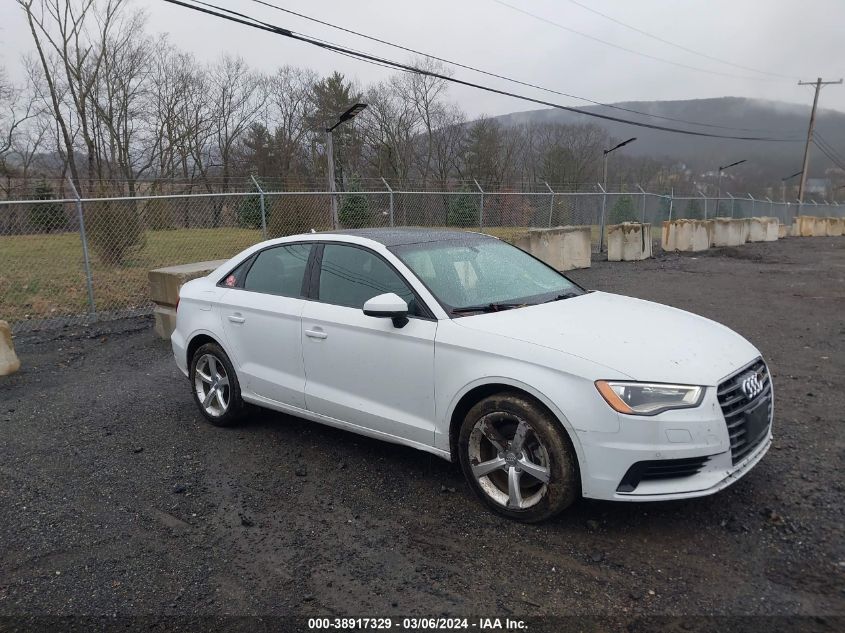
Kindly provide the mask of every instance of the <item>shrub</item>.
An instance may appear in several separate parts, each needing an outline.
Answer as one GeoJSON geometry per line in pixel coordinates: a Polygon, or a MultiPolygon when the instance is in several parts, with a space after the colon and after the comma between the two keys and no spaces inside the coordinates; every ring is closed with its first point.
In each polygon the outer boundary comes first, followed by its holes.
{"type": "Polygon", "coordinates": [[[459,195],[450,196],[448,207],[448,226],[463,227],[479,226],[479,209],[477,196],[466,192],[459,195]]]}
{"type": "MultiPolygon", "coordinates": [[[[67,224],[67,220],[62,203],[52,202],[42,202],[33,205],[30,209],[29,214],[30,223],[36,231],[43,232],[60,231],[65,229],[67,224]]],[[[54,200],[56,196],[54,191],[45,181],[41,181],[36,187],[33,196],[35,200],[54,200]]]]}
{"type": "Polygon", "coordinates": [[[341,202],[338,214],[338,221],[341,228],[363,228],[373,225],[373,218],[371,213],[367,196],[360,194],[361,188],[357,180],[353,178],[349,184],[348,192],[341,194],[341,202]]]}
{"type": "Polygon", "coordinates": [[[145,236],[136,201],[131,199],[126,201],[99,201],[87,203],[88,208],[85,213],[86,229],[89,243],[92,249],[102,263],[113,266],[123,264],[131,253],[141,249],[145,243],[145,236]]]}
{"type": "Polygon", "coordinates": [[[257,194],[240,198],[236,208],[236,217],[238,225],[243,228],[260,229],[262,225],[261,210],[261,198],[256,189],[253,189],[257,194]]]}
{"type": "Polygon", "coordinates": [[[624,222],[636,222],[640,219],[637,216],[633,200],[630,195],[623,195],[618,197],[611,210],[609,217],[609,224],[620,224],[624,222]]]}

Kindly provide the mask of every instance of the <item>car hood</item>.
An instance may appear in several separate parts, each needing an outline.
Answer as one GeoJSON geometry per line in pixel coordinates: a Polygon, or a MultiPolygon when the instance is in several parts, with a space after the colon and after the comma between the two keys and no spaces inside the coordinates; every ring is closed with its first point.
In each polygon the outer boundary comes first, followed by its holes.
{"type": "Polygon", "coordinates": [[[685,311],[648,301],[602,292],[592,292],[572,298],[539,305],[454,319],[454,323],[461,326],[550,348],[594,362],[615,370],[634,380],[715,386],[723,378],[747,364],[760,355],[757,349],[741,336],[721,324],[685,311]]]}

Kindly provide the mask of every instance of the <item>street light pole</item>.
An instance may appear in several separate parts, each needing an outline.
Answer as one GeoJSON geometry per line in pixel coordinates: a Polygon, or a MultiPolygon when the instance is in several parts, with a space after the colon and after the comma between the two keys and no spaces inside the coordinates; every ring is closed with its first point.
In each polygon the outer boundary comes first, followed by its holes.
{"type": "Polygon", "coordinates": [[[718,182],[716,202],[716,209],[713,217],[718,217],[719,207],[720,207],[721,189],[721,183],[724,170],[726,169],[746,162],[746,158],[724,166],[719,166],[718,171],[718,182]]]}
{"type": "Polygon", "coordinates": [[[624,146],[637,140],[637,137],[632,137],[607,150],[603,150],[603,160],[604,164],[603,169],[603,200],[600,227],[600,237],[599,252],[603,252],[604,242],[605,223],[607,200],[607,187],[608,165],[608,155],[612,152],[624,146]]]}
{"type": "Polygon", "coordinates": [[[339,116],[337,121],[333,126],[325,128],[326,136],[327,170],[328,188],[330,195],[332,224],[334,229],[339,228],[339,219],[336,188],[333,142],[333,130],[346,121],[350,120],[366,108],[368,104],[360,103],[356,103],[339,116]]]}

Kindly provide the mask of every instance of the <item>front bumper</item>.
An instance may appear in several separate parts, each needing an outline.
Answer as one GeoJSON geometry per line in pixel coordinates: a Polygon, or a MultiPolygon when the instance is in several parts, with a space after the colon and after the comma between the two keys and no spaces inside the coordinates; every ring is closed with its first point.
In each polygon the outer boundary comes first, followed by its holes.
{"type": "Polygon", "coordinates": [[[669,411],[654,417],[621,416],[620,432],[611,434],[599,433],[579,433],[584,462],[582,466],[582,493],[588,498],[622,501],[658,501],[691,498],[709,495],[725,488],[741,478],[757,464],[770,448],[772,440],[771,423],[764,439],[737,464],[733,465],[727,427],[714,388],[708,388],[701,406],[692,409],[669,411]],[[618,489],[628,470],[638,462],[654,462],[658,460],[679,460],[704,456],[709,457],[698,472],[688,476],[640,481],[633,490],[623,492],[618,489]]]}

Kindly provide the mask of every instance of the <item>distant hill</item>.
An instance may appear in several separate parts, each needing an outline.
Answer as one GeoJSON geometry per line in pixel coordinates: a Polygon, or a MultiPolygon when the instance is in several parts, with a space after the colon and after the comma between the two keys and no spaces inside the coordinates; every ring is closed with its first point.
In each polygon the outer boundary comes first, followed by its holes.
{"type": "MultiPolygon", "coordinates": [[[[614,137],[623,140],[633,136],[639,139],[624,150],[628,155],[670,159],[684,162],[694,170],[705,171],[714,170],[720,165],[743,159],[749,161],[746,170],[754,171],[759,179],[776,180],[800,170],[804,141],[795,143],[745,141],[688,136],[621,124],[556,109],[542,109],[507,114],[495,118],[506,126],[534,123],[555,122],[570,124],[593,124],[603,127],[614,137]]],[[[805,138],[811,107],[774,101],[725,97],[721,98],[668,101],[624,102],[615,105],[656,115],[749,130],[745,131],[700,127],[635,115],[601,106],[590,106],[579,109],[654,124],[738,136],[765,136],[805,138]]],[[[816,131],[845,158],[845,113],[820,108],[817,115],[816,131]]],[[[814,147],[811,160],[810,177],[823,177],[833,163],[814,147]]]]}

